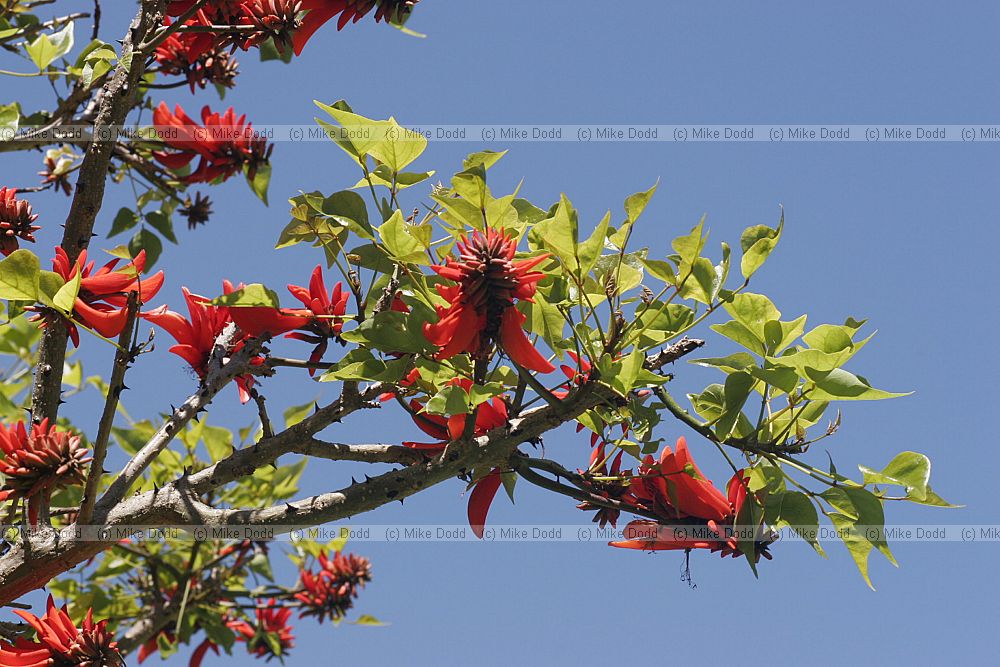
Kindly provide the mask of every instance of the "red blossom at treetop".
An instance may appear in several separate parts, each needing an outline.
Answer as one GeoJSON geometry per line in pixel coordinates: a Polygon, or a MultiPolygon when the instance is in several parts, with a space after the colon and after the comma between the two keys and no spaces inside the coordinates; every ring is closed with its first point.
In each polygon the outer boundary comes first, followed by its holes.
{"type": "Polygon", "coordinates": [[[172,76],[185,76],[192,93],[196,86],[203,89],[209,83],[229,88],[234,86],[238,68],[236,61],[228,53],[216,47],[214,37],[208,33],[173,33],[157,46],[155,55],[161,74],[172,76]]]}
{"type": "Polygon", "coordinates": [[[548,253],[515,262],[516,238],[503,232],[490,229],[484,233],[477,231],[457,244],[459,259],[449,257],[444,265],[435,265],[431,268],[442,277],[457,284],[453,285],[437,284],[436,289],[449,305],[436,307],[439,322],[424,324],[423,332],[431,343],[441,347],[437,358],[446,359],[461,353],[469,353],[475,360],[487,360],[496,346],[501,347],[511,360],[525,368],[542,373],[550,372],[555,369],[532,345],[521,326],[527,317],[514,307],[516,299],[531,301],[544,274],[530,270],[550,257],[548,253]]]}
{"type": "Polygon", "coordinates": [[[47,419],[27,429],[23,420],[9,428],[0,422],[0,451],[4,455],[0,460],[0,473],[3,477],[3,484],[0,488],[0,500],[27,500],[27,516],[31,525],[37,524],[39,512],[43,504],[47,504],[53,492],[59,489],[84,483],[86,465],[91,459],[87,456],[88,452],[79,436],[51,427],[47,419]]]}
{"type": "Polygon", "coordinates": [[[2,187],[0,191],[0,252],[6,257],[19,248],[18,239],[35,242],[34,232],[42,228],[33,224],[39,215],[33,213],[31,204],[25,200],[16,198],[17,190],[12,188],[2,187]]]}
{"type": "MultiPolygon", "coordinates": [[[[71,263],[67,254],[61,247],[56,247],[52,270],[68,283],[81,275],[79,291],[73,305],[72,316],[75,321],[107,338],[118,336],[124,328],[128,318],[127,300],[131,293],[137,292],[141,303],[154,298],[162,286],[165,274],[161,271],[142,281],[138,276],[144,272],[146,264],[146,252],[142,250],[128,263],[118,269],[119,259],[114,259],[98,269],[94,270],[95,262],[87,263],[87,251],[83,250],[75,263],[71,263]]],[[[79,347],[79,332],[74,322],[65,322],[73,345],[79,347]]],[[[40,306],[30,308],[41,313],[36,319],[40,319],[43,327],[49,325],[53,316],[40,306]]]]}
{"type": "Polygon", "coordinates": [[[235,632],[237,641],[245,642],[249,653],[259,658],[263,657],[268,661],[276,657],[283,658],[294,645],[294,635],[288,622],[293,609],[278,607],[274,598],[267,601],[258,601],[255,626],[242,619],[229,621],[226,625],[235,632]],[[276,646],[279,650],[275,651],[276,646]]]}
{"type": "Polygon", "coordinates": [[[181,178],[184,183],[210,182],[220,179],[225,180],[245,168],[251,181],[255,176],[257,170],[268,163],[273,147],[253,130],[245,115],[237,117],[232,106],[223,115],[213,111],[206,105],[202,110],[202,126],[190,118],[179,104],[172,114],[164,101],[155,109],[153,117],[154,125],[164,144],[172,151],[153,151],[154,158],[169,169],[178,170],[188,166],[195,158],[200,158],[195,171],[181,178]]]}
{"type": "Polygon", "coordinates": [[[57,608],[49,595],[45,614],[40,618],[26,611],[13,610],[36,631],[37,637],[33,641],[20,636],[14,643],[0,642],[0,667],[54,667],[74,665],[82,667],[116,667],[125,665],[113,636],[107,631],[107,620],[93,622],[93,609],[89,610],[79,629],[72,621],[65,606],[57,608]]]}
{"type": "Polygon", "coordinates": [[[302,0],[301,5],[307,13],[293,39],[294,53],[300,55],[306,44],[315,32],[332,19],[339,14],[337,29],[341,30],[349,23],[358,21],[376,7],[375,20],[379,22],[384,21],[402,22],[408,15],[419,0],[302,0]]]}

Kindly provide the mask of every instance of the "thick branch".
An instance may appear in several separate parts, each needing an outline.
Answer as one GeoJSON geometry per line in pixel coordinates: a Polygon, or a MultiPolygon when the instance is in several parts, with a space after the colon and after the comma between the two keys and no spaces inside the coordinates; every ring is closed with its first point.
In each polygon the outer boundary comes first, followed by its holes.
{"type": "MultiPolygon", "coordinates": [[[[145,69],[145,59],[141,57],[124,57],[153,30],[162,23],[164,0],[144,0],[122,43],[123,56],[105,87],[95,124],[95,137],[88,148],[81,164],[75,192],[65,226],[61,245],[72,263],[89,244],[97,215],[102,205],[114,142],[101,140],[104,129],[122,125],[134,104],[137,84],[145,69]]],[[[68,333],[65,326],[54,324],[46,328],[39,346],[38,361],[32,395],[32,419],[37,422],[47,418],[54,422],[58,412],[68,333]]]]}
{"type": "MultiPolygon", "coordinates": [[[[282,452],[293,451],[330,423],[364,406],[365,402],[388,388],[375,383],[357,394],[349,394],[271,439],[237,452],[207,469],[157,489],[106,504],[107,496],[98,504],[96,515],[106,525],[258,525],[280,527],[315,525],[348,518],[404,498],[478,467],[504,466],[520,443],[533,440],[615,396],[610,389],[593,381],[571,392],[560,404],[538,407],[511,421],[510,425],[470,441],[454,442],[438,458],[388,472],[338,490],[283,505],[259,509],[215,509],[200,501],[197,495],[252,473],[259,461],[273,460],[282,452]]],[[[58,543],[52,536],[36,535],[16,545],[0,559],[0,605],[10,602],[108,548],[112,544],[70,537],[58,543]]],[[[675,347],[647,358],[646,367],[653,371],[693,349],[675,347]]]]}

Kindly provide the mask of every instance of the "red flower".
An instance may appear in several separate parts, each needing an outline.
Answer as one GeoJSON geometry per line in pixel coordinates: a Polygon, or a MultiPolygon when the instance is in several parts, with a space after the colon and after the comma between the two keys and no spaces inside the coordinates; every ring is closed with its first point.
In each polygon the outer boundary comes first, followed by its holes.
{"type": "MultiPolygon", "coordinates": [[[[140,316],[167,331],[178,343],[168,350],[186,360],[199,378],[204,378],[216,339],[232,321],[230,309],[211,305],[209,299],[192,293],[186,288],[182,288],[190,316],[190,321],[178,313],[169,310],[164,306],[140,316]]],[[[238,388],[241,402],[246,403],[250,398],[249,392],[255,379],[249,375],[243,375],[235,379],[238,388]]],[[[239,288],[228,281],[223,281],[223,294],[228,294],[239,288]]],[[[234,349],[234,353],[243,344],[241,340],[234,349]]]]}
{"type": "MultiPolygon", "coordinates": [[[[720,552],[721,557],[742,555],[736,535],[728,529],[739,516],[747,497],[748,475],[741,469],[727,483],[727,496],[724,500],[728,508],[722,519],[707,518],[704,526],[696,525],[672,526],[649,520],[638,520],[629,523],[624,532],[626,540],[608,543],[610,546],[649,551],[707,549],[712,552],[720,552]]],[[[771,559],[767,549],[771,541],[755,527],[755,558],[761,556],[771,559]]],[[[703,500],[686,506],[690,510],[699,503],[706,507],[705,498],[712,497],[711,505],[717,505],[722,494],[712,487],[711,493],[703,488],[697,490],[703,500]]],[[[677,460],[686,460],[696,474],[701,475],[687,454],[682,437],[678,443],[677,460]]],[[[689,498],[687,489],[684,497],[689,498]]],[[[699,516],[690,511],[691,516],[699,516]]]]}
{"type": "Polygon", "coordinates": [[[41,667],[67,665],[114,667],[124,664],[113,637],[107,630],[107,620],[94,623],[93,610],[89,610],[79,629],[72,621],[65,606],[60,609],[55,606],[53,599],[49,596],[45,615],[40,618],[23,610],[14,611],[38,633],[34,641],[21,637],[12,644],[0,641],[0,665],[7,667],[41,667]]]}
{"type": "Polygon", "coordinates": [[[431,343],[441,347],[438,357],[444,359],[463,353],[469,353],[475,359],[488,359],[498,344],[513,361],[525,368],[543,373],[551,372],[554,368],[531,344],[521,326],[527,317],[514,307],[515,299],[531,301],[544,274],[530,270],[550,256],[545,254],[527,260],[515,261],[516,239],[501,232],[489,230],[484,234],[477,231],[457,244],[459,260],[449,257],[444,265],[433,265],[434,271],[444,278],[458,284],[451,286],[437,284],[437,291],[450,304],[446,307],[438,306],[436,310],[440,319],[437,323],[424,325],[424,334],[431,343]]]}
{"type": "Polygon", "coordinates": [[[328,618],[333,621],[342,618],[351,607],[361,588],[371,580],[371,566],[368,559],[351,554],[345,556],[340,552],[336,552],[332,559],[327,557],[326,551],[321,551],[318,557],[320,570],[314,573],[310,570],[301,570],[300,575],[301,590],[294,596],[303,606],[300,617],[314,616],[321,622],[328,618]]]}
{"type": "MultiPolygon", "coordinates": [[[[433,451],[443,450],[448,443],[461,437],[465,429],[467,414],[459,414],[446,417],[424,412],[424,405],[419,401],[413,399],[410,403],[412,419],[418,427],[433,438],[437,438],[440,442],[430,443],[402,442],[405,446],[417,449],[433,451]]],[[[502,396],[496,396],[479,405],[473,437],[479,437],[494,429],[506,424],[508,420],[507,406],[502,396]]],[[[457,378],[447,384],[460,386],[468,392],[472,385],[472,380],[457,378]]]]}
{"type": "Polygon", "coordinates": [[[34,243],[35,239],[33,233],[42,227],[32,225],[39,215],[33,213],[31,204],[25,200],[15,198],[18,190],[4,187],[0,191],[0,252],[6,257],[19,248],[18,238],[34,243]]]}
{"type": "Polygon", "coordinates": [[[610,542],[609,545],[614,547],[650,551],[706,549],[712,552],[721,552],[721,557],[740,555],[736,540],[711,527],[664,526],[654,521],[644,520],[637,520],[629,523],[623,532],[627,540],[610,542]]]}
{"type": "Polygon", "coordinates": [[[294,637],[288,621],[293,609],[277,607],[277,602],[273,598],[265,602],[259,600],[256,612],[256,627],[243,620],[234,620],[227,623],[228,627],[236,632],[238,641],[246,642],[248,652],[259,658],[264,656],[268,661],[274,657],[283,658],[294,645],[294,637]],[[273,644],[277,644],[278,652],[273,644]]]}
{"type": "MultiPolygon", "coordinates": [[[[56,247],[56,256],[53,260],[53,271],[67,282],[75,279],[78,273],[82,276],[79,292],[73,306],[73,319],[107,338],[118,336],[125,326],[128,315],[126,306],[128,295],[133,292],[138,292],[141,303],[154,298],[163,285],[164,275],[161,271],[142,281],[137,276],[145,271],[146,254],[143,249],[131,262],[120,268],[116,268],[120,260],[114,259],[95,271],[93,262],[87,263],[87,251],[83,249],[76,263],[71,265],[68,255],[61,247],[56,247]]],[[[79,331],[70,321],[67,325],[74,346],[79,346],[79,331]]]]}
{"type": "Polygon", "coordinates": [[[23,421],[9,428],[0,423],[0,450],[3,454],[0,464],[0,473],[3,477],[3,484],[0,488],[0,499],[27,500],[29,522],[33,525],[37,524],[38,512],[42,502],[47,502],[54,491],[70,486],[83,484],[85,480],[84,470],[90,459],[80,437],[51,427],[47,419],[27,430],[23,421]]]}
{"type": "Polygon", "coordinates": [[[229,311],[233,320],[244,334],[253,338],[265,336],[272,337],[297,329],[304,327],[310,323],[312,312],[300,309],[295,310],[281,309],[259,306],[249,307],[231,307],[229,311]]]}
{"type": "MultiPolygon", "coordinates": [[[[317,265],[312,274],[308,289],[294,285],[288,285],[288,291],[306,307],[314,316],[304,328],[306,331],[290,333],[285,337],[301,340],[316,345],[309,359],[312,363],[320,361],[327,350],[329,338],[338,338],[343,329],[348,301],[351,293],[344,291],[340,280],[336,283],[332,291],[328,293],[323,278],[321,265],[317,265]]],[[[314,375],[316,369],[309,369],[310,375],[314,375]]]]}
{"type": "Polygon", "coordinates": [[[478,481],[470,494],[467,511],[469,523],[474,533],[478,538],[482,539],[484,535],[485,524],[490,507],[502,483],[502,476],[500,468],[495,468],[485,477],[478,481]]]}
{"type": "MultiPolygon", "coordinates": [[[[173,33],[157,47],[155,55],[161,74],[172,76],[185,76],[193,93],[196,87],[203,88],[210,83],[228,88],[235,86],[235,78],[238,72],[238,64],[229,54],[216,44],[216,37],[210,33],[173,33]]],[[[188,21],[186,25],[196,25],[197,21],[188,21]]],[[[165,25],[170,25],[169,21],[165,21],[165,25]]]]}
{"type": "Polygon", "coordinates": [[[341,30],[350,22],[357,22],[377,6],[375,17],[376,22],[387,21],[402,22],[419,0],[302,0],[302,9],[308,11],[293,39],[294,53],[299,56],[313,34],[334,17],[340,14],[337,29],[341,30]]]}
{"type": "Polygon", "coordinates": [[[589,373],[592,369],[592,365],[586,358],[582,358],[572,351],[568,351],[567,355],[578,365],[578,369],[562,363],[559,368],[570,382],[565,383],[558,388],[552,391],[553,395],[561,399],[567,396],[572,385],[580,386],[586,383],[589,373]]]}
{"type": "Polygon", "coordinates": [[[203,125],[199,125],[187,115],[178,104],[172,114],[165,103],[161,103],[154,112],[154,125],[164,144],[174,151],[153,151],[153,157],[167,168],[177,170],[188,166],[196,157],[201,158],[194,172],[182,178],[185,183],[210,182],[220,179],[225,180],[246,167],[249,179],[253,179],[258,169],[268,163],[273,147],[268,145],[265,139],[254,132],[251,124],[245,122],[245,115],[237,118],[231,106],[225,114],[213,113],[207,105],[202,110],[203,125]]]}
{"type": "Polygon", "coordinates": [[[630,492],[640,504],[668,520],[687,517],[693,517],[721,522],[735,513],[728,499],[705,478],[692,459],[684,437],[679,437],[676,446],[676,453],[666,446],[656,462],[651,455],[646,457],[639,469],[639,474],[631,480],[630,492]]]}

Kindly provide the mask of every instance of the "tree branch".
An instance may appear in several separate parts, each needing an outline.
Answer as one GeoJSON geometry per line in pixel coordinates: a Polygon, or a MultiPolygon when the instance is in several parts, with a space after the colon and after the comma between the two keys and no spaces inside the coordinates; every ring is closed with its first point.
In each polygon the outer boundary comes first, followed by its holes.
{"type": "Polygon", "coordinates": [[[172,414],[136,455],[129,461],[98,503],[98,517],[123,499],[131,487],[159,454],[187,424],[197,414],[233,379],[246,372],[253,357],[256,356],[263,342],[260,338],[248,342],[226,362],[225,357],[236,342],[239,333],[235,324],[229,324],[217,338],[209,364],[209,369],[198,391],[187,399],[180,407],[174,410],[172,414]]]}
{"type": "Polygon", "coordinates": [[[124,379],[126,372],[134,358],[135,351],[134,346],[135,325],[140,304],[138,292],[130,292],[127,303],[127,319],[119,338],[107,396],[94,443],[93,456],[86,483],[77,523],[84,525],[90,521],[102,477],[104,473],[103,467],[107,452],[107,448],[121,392],[125,389],[124,379]]]}
{"type": "MultiPolygon", "coordinates": [[[[97,215],[102,205],[114,142],[101,140],[103,129],[122,125],[134,103],[137,84],[145,69],[145,57],[126,57],[143,38],[163,22],[164,0],[142,0],[140,7],[122,43],[123,56],[105,87],[95,124],[95,135],[81,163],[74,196],[67,219],[61,244],[72,264],[89,244],[97,215]]],[[[66,326],[53,325],[45,328],[38,350],[38,361],[31,397],[31,417],[35,423],[47,418],[54,422],[58,412],[68,333],[66,326]]]]}

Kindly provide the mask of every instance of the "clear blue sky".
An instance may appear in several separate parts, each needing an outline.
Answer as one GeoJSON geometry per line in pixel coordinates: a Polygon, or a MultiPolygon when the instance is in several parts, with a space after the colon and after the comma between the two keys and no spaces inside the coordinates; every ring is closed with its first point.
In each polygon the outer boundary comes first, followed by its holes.
{"type": "MultiPolygon", "coordinates": [[[[408,123],[995,123],[1000,102],[995,73],[1000,6],[986,2],[658,2],[424,0],[410,27],[430,35],[422,41],[366,22],[342,33],[324,28],[291,68],[241,58],[242,76],[227,100],[260,124],[312,122],[314,100],[348,99],[358,112],[408,123]]],[[[993,291],[1000,161],[996,144],[593,144],[519,143],[491,174],[495,193],[525,178],[523,194],[545,206],[565,190],[591,225],[610,207],[617,218],[623,198],[661,178],[662,188],[644,217],[643,241],[658,249],[707,212],[714,239],[735,241],[744,225],[776,222],[779,203],[786,207],[787,233],[753,288],[771,295],[786,316],[808,312],[813,324],[867,316],[880,333],[854,367],[880,387],[917,392],[899,401],[846,406],[843,429],[829,446],[842,471],[861,463],[880,468],[898,451],[914,449],[932,457],[934,490],[966,509],[888,507],[889,522],[994,523],[997,457],[991,426],[998,363],[992,349],[999,320],[993,291]]],[[[386,628],[322,627],[304,620],[289,664],[574,664],[630,658],[645,661],[726,660],[754,664],[912,664],[987,662],[996,649],[997,544],[894,544],[900,570],[873,554],[870,569],[878,591],[868,591],[842,546],[830,543],[826,562],[802,544],[782,544],[755,580],[743,564],[698,553],[692,559],[696,590],[679,581],[681,555],[617,551],[595,544],[353,544],[374,561],[375,575],[358,608],[392,624],[386,628]]],[[[276,147],[270,209],[263,208],[237,180],[212,192],[217,212],[208,228],[179,232],[183,244],[167,249],[162,265],[174,268],[161,295],[177,306],[180,285],[211,293],[223,277],[283,284],[304,281],[316,259],[302,252],[268,253],[287,216],[284,199],[301,189],[331,192],[353,184],[357,175],[334,145],[283,143],[276,147]]],[[[130,410],[150,416],[183,398],[193,383],[178,362],[162,350],[133,375],[130,410]]],[[[463,484],[455,481],[369,515],[371,522],[463,523],[463,484]]],[[[571,523],[582,518],[569,501],[521,486],[516,507],[499,497],[490,519],[498,523],[571,523]]],[[[346,441],[413,437],[413,428],[393,412],[339,426],[329,437],[346,441]]],[[[450,174],[479,142],[433,144],[416,166],[450,174]]],[[[269,381],[274,403],[294,404],[330,391],[295,378],[269,381]]],[[[587,445],[567,430],[546,440],[549,453],[568,462],[585,460],[587,445]]],[[[67,202],[52,194],[34,199],[48,226],[41,247],[53,244],[67,202]]],[[[305,490],[312,493],[349,480],[339,469],[317,464],[307,471],[305,490]]],[[[245,425],[255,417],[227,394],[215,406],[228,425],[245,425]]],[[[679,386],[691,390],[711,380],[710,374],[679,366],[679,386]]],[[[113,187],[100,224],[104,230],[130,193],[113,187]]],[[[718,482],[725,472],[708,448],[695,444],[696,457],[718,482]]],[[[3,177],[35,172],[35,162],[4,157],[3,177]]],[[[133,5],[105,6],[106,20],[124,25],[133,5]]],[[[171,95],[196,111],[213,93],[171,95]]],[[[711,337],[710,353],[728,354],[729,346],[711,337]]],[[[248,664],[245,654],[205,664],[248,664]]]]}

